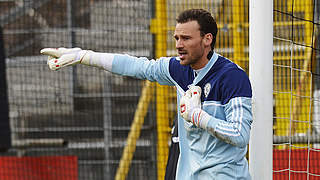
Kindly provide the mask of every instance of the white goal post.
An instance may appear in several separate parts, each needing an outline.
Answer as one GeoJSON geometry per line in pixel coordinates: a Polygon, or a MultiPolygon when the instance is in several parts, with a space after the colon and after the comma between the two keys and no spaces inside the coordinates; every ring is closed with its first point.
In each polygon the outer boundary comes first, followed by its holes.
{"type": "Polygon", "coordinates": [[[249,170],[253,180],[259,179],[260,180],[272,180],[273,136],[273,61],[273,1],[265,0],[250,0],[249,7],[249,76],[251,81],[253,93],[253,106],[252,104],[253,121],[249,146],[249,170]]]}

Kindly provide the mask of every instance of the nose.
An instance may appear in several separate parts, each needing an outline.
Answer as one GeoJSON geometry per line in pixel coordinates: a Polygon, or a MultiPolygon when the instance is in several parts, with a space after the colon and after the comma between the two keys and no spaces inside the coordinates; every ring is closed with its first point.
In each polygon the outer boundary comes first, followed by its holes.
{"type": "Polygon", "coordinates": [[[181,40],[176,40],[176,49],[180,49],[183,48],[183,44],[181,40]]]}

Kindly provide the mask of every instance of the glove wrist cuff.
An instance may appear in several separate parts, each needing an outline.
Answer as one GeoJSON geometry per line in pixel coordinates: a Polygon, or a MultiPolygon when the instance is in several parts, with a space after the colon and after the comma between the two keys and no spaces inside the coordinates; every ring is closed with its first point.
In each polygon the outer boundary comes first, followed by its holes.
{"type": "Polygon", "coordinates": [[[204,111],[200,108],[196,108],[192,110],[191,117],[191,122],[196,126],[201,128],[206,129],[208,123],[211,117],[208,113],[204,111]]]}
{"type": "Polygon", "coordinates": [[[101,68],[103,69],[111,72],[112,68],[113,58],[114,60],[114,54],[110,53],[98,53],[91,50],[83,50],[79,52],[77,56],[79,58],[78,60],[80,64],[101,68]]]}
{"type": "Polygon", "coordinates": [[[86,65],[90,65],[91,53],[93,51],[89,50],[80,50],[82,51],[78,52],[76,60],[79,60],[79,63],[82,64],[86,65]]]}

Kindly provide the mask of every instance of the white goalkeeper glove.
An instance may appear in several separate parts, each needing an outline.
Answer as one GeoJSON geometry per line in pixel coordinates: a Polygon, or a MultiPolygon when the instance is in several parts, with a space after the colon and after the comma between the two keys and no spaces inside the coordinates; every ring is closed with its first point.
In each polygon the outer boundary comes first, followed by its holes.
{"type": "Polygon", "coordinates": [[[205,128],[207,124],[207,123],[210,119],[210,115],[201,109],[201,87],[197,86],[191,86],[186,92],[184,96],[180,99],[180,113],[183,118],[187,121],[192,123],[198,127],[205,128]]]}
{"type": "Polygon", "coordinates": [[[51,70],[57,70],[63,67],[68,66],[74,65],[79,63],[87,65],[90,65],[90,55],[92,51],[88,50],[83,50],[79,48],[66,48],[60,47],[62,48],[45,48],[40,51],[40,53],[44,55],[48,55],[48,62],[47,60],[48,65],[51,70]]]}

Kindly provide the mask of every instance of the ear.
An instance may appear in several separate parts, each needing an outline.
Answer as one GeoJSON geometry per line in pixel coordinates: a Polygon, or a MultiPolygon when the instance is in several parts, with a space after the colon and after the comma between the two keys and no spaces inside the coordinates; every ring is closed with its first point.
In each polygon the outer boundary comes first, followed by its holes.
{"type": "Polygon", "coordinates": [[[203,41],[206,46],[210,46],[213,40],[213,35],[210,33],[208,33],[204,35],[203,41]]]}

